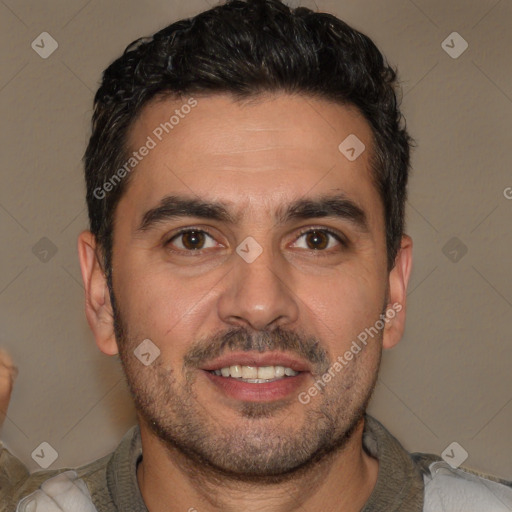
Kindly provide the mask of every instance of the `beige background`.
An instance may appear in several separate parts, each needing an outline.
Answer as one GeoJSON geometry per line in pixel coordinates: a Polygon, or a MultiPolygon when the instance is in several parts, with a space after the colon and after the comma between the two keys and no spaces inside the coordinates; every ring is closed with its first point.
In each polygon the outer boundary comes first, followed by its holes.
{"type": "MultiPolygon", "coordinates": [[[[415,241],[415,263],[409,294],[408,326],[402,344],[385,354],[379,384],[370,410],[409,450],[440,453],[455,440],[470,454],[466,464],[512,480],[512,343],[512,270],[510,265],[512,202],[504,196],[512,185],[512,69],[512,0],[390,0],[315,0],[318,8],[335,14],[373,38],[392,64],[398,66],[404,89],[403,109],[409,128],[420,146],[414,152],[408,211],[408,231],[415,241]],[[470,44],[467,50],[455,60],[440,45],[455,30],[470,44]],[[442,251],[454,236],[458,241],[442,251]]],[[[0,0],[1,74],[0,78],[1,140],[0,222],[2,237],[0,288],[0,344],[10,351],[21,369],[1,439],[32,471],[39,468],[30,455],[45,440],[59,453],[51,468],[81,465],[111,451],[136,419],[117,359],[105,356],[97,349],[83,313],[84,300],[76,248],[77,233],[87,226],[81,160],[89,132],[92,98],[102,71],[134,38],[150,34],[174,20],[197,13],[214,2],[155,0],[104,1],[96,0],[0,0]],[[30,46],[43,30],[51,34],[60,46],[48,59],[42,59],[30,46]],[[48,238],[58,252],[41,253],[49,248],[48,238]]],[[[292,2],[313,7],[314,2],[292,2]]]]}

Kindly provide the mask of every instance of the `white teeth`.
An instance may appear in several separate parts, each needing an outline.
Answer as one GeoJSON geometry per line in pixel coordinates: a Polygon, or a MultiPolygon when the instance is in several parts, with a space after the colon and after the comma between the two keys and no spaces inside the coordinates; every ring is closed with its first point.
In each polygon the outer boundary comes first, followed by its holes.
{"type": "Polygon", "coordinates": [[[239,365],[232,365],[234,366],[230,366],[228,370],[229,372],[227,376],[229,376],[237,378],[241,378],[242,376],[242,367],[239,365]]]}
{"type": "Polygon", "coordinates": [[[257,368],[257,378],[260,379],[273,379],[275,375],[274,367],[272,366],[264,366],[266,367],[261,367],[257,368]]]}
{"type": "Polygon", "coordinates": [[[265,383],[272,382],[280,379],[265,380],[267,379],[238,379],[244,382],[251,383],[265,383]]]}
{"type": "Polygon", "coordinates": [[[282,366],[275,366],[274,368],[275,373],[275,377],[283,377],[285,374],[285,368],[282,366]]]}
{"type": "Polygon", "coordinates": [[[213,371],[216,375],[241,379],[250,381],[251,382],[259,382],[279,379],[280,378],[298,375],[298,372],[288,367],[280,366],[263,366],[261,367],[236,365],[216,370],[213,371]]]}
{"type": "Polygon", "coordinates": [[[254,379],[258,378],[258,369],[257,367],[247,366],[242,366],[242,378],[247,379],[254,379]]]}

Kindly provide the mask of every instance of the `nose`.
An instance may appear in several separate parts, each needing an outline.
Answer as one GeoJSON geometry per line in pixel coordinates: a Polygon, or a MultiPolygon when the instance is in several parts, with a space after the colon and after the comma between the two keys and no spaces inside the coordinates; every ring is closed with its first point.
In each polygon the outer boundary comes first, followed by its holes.
{"type": "Polygon", "coordinates": [[[290,274],[286,269],[285,261],[270,250],[264,249],[262,253],[253,261],[249,263],[237,254],[234,255],[234,268],[225,277],[225,287],[218,300],[218,314],[222,321],[231,325],[247,327],[257,330],[262,330],[295,323],[298,318],[299,310],[298,297],[293,285],[290,274]]]}

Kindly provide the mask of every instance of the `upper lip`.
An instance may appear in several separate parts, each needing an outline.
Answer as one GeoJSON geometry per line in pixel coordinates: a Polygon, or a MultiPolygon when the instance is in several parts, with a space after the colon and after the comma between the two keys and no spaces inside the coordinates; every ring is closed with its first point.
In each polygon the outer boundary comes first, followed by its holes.
{"type": "Polygon", "coordinates": [[[235,365],[248,366],[280,366],[287,367],[299,372],[311,371],[311,367],[309,363],[297,357],[285,353],[272,351],[273,352],[232,352],[219,357],[205,364],[201,369],[209,371],[216,370],[235,365]]]}

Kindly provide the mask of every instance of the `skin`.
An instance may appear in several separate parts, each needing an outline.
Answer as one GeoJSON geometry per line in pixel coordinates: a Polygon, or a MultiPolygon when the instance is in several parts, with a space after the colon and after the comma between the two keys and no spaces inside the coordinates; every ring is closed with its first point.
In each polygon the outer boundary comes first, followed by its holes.
{"type": "MultiPolygon", "coordinates": [[[[412,240],[405,235],[392,272],[387,271],[383,205],[371,180],[369,163],[373,140],[368,122],[352,108],[308,97],[279,94],[262,96],[256,101],[237,103],[229,95],[195,96],[199,104],[139,163],[116,210],[113,251],[114,310],[93,234],[86,230],[79,236],[78,247],[86,297],[86,316],[101,352],[119,355],[137,408],[144,456],[136,471],[139,486],[149,512],[167,511],[170,502],[176,510],[219,511],[359,511],[369,497],[377,479],[378,462],[362,449],[363,415],[377,377],[382,349],[395,347],[404,332],[406,290],[412,263],[412,240]],[[403,308],[333,380],[305,406],[294,395],[283,401],[249,403],[224,396],[204,375],[197,362],[205,362],[210,349],[221,355],[228,332],[236,332],[229,347],[244,350],[260,347],[308,357],[313,370],[299,391],[306,391],[366,328],[374,325],[382,311],[396,302],[403,308]],[[171,193],[227,202],[233,215],[242,215],[236,224],[186,217],[164,221],[144,233],[136,231],[144,214],[171,193]],[[340,192],[362,208],[368,220],[368,233],[344,218],[327,217],[276,224],[271,213],[296,199],[340,192]],[[165,245],[180,228],[210,229],[199,256],[182,236],[165,245]],[[319,239],[329,247],[319,250],[301,230],[312,228],[337,230],[350,241],[347,247],[327,235],[319,239]],[[338,151],[338,146],[349,134],[356,134],[367,149],[352,163],[338,151]],[[160,349],[160,355],[151,365],[143,366],[132,351],[148,337],[160,349]],[[249,235],[264,249],[256,260],[248,265],[234,250],[249,235]]],[[[187,100],[169,98],[147,104],[133,126],[128,140],[133,151],[143,145],[152,131],[187,100]]]]}
{"type": "Polygon", "coordinates": [[[11,355],[5,350],[0,348],[0,428],[1,428],[5,420],[13,388],[14,382],[18,374],[18,368],[14,365],[11,355]]]}

